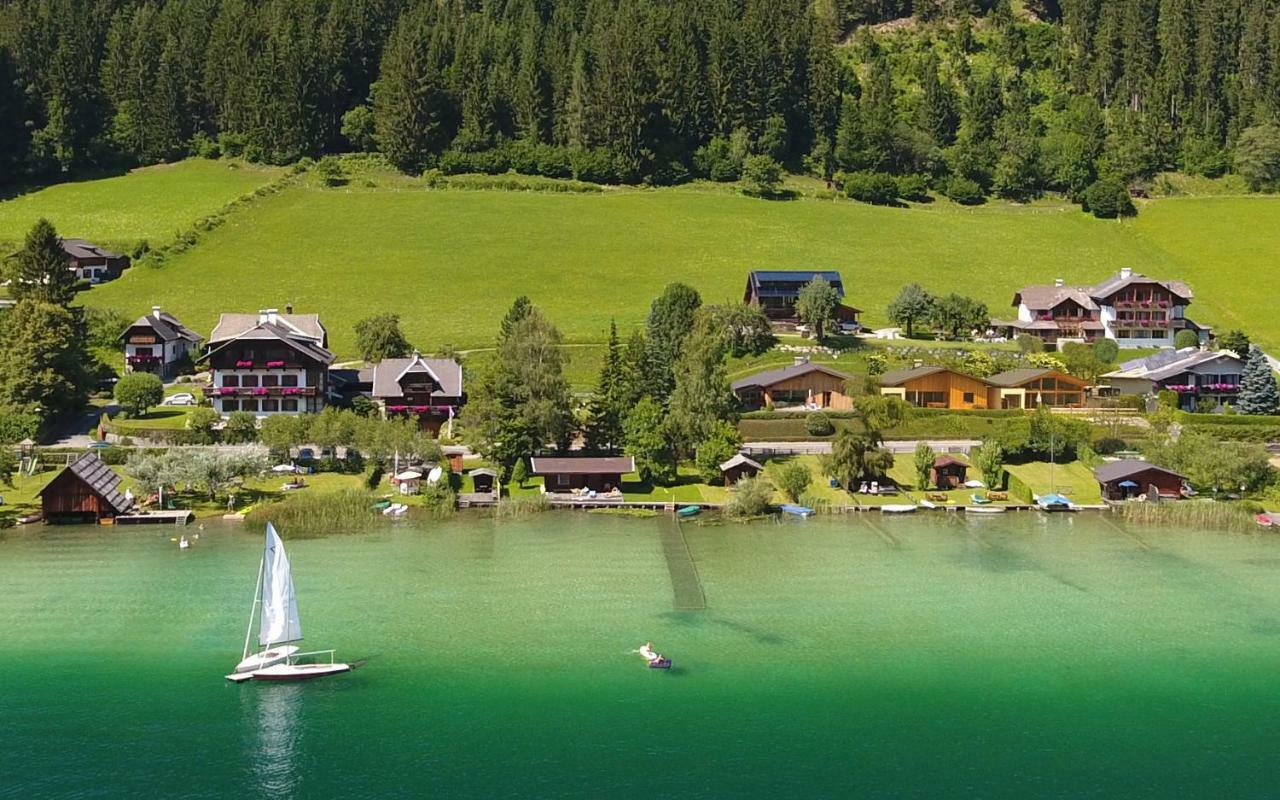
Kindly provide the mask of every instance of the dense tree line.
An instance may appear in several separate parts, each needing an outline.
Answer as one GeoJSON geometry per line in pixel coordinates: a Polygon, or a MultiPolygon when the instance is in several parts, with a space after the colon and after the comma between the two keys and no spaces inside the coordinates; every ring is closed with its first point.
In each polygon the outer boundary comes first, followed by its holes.
{"type": "Polygon", "coordinates": [[[0,181],[201,154],[225,153],[278,163],[345,150],[377,149],[404,171],[522,171],[606,181],[735,180],[753,156],[844,181],[851,195],[874,203],[918,198],[930,187],[967,203],[991,193],[1019,200],[1059,190],[1110,216],[1129,210],[1119,195],[1130,181],[1172,168],[1211,176],[1237,168],[1256,189],[1280,185],[1280,2],[1266,0],[1035,0],[1015,15],[1008,0],[595,0],[461,2],[457,0],[13,0],[0,9],[0,181]],[[871,24],[909,15],[910,23],[877,30],[871,24]]]}

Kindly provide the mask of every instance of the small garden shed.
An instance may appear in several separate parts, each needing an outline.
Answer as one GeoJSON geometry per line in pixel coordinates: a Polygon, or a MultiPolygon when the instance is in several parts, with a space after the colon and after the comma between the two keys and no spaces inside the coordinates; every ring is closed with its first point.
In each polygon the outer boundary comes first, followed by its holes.
{"type": "Polygon", "coordinates": [[[958,488],[966,482],[968,465],[964,462],[949,455],[943,454],[936,457],[930,472],[930,483],[939,489],[946,490],[958,488]]]}
{"type": "Polygon", "coordinates": [[[739,453],[720,465],[720,469],[724,478],[725,487],[731,487],[744,477],[753,477],[759,474],[763,469],[762,465],[743,454],[739,453]]]}

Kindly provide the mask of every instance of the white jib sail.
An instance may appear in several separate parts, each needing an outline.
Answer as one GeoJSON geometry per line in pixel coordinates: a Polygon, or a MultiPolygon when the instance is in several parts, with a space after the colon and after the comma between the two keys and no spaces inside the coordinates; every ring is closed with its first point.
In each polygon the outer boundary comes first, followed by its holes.
{"type": "Polygon", "coordinates": [[[261,609],[259,645],[266,646],[300,640],[302,635],[290,565],[282,541],[273,527],[269,522],[266,527],[263,580],[261,590],[261,609]]]}

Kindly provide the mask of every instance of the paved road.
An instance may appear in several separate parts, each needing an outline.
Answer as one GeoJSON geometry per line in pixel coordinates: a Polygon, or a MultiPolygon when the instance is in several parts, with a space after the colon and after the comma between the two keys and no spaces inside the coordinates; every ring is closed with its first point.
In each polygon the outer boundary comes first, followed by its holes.
{"type": "MultiPolygon", "coordinates": [[[[753,441],[745,443],[742,449],[749,454],[764,455],[802,454],[811,455],[822,455],[831,453],[831,441],[787,442],[753,441]]],[[[954,440],[926,440],[927,444],[938,452],[967,453],[981,446],[981,440],[963,439],[954,440]]],[[[915,440],[895,440],[885,442],[884,447],[895,453],[910,453],[914,451],[919,442],[915,440]]]]}
{"type": "Polygon", "coordinates": [[[113,404],[102,407],[92,406],[74,420],[63,425],[54,433],[53,440],[41,443],[47,447],[89,448],[93,441],[88,432],[96,429],[101,415],[104,411],[113,416],[119,412],[119,406],[113,404]]]}

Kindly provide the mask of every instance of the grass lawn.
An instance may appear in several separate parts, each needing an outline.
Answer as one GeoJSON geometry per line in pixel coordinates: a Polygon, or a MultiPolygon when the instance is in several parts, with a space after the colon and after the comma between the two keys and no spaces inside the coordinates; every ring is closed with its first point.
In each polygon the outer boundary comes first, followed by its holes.
{"type": "MultiPolygon", "coordinates": [[[[273,180],[283,172],[278,168],[253,166],[236,162],[191,159],[179,163],[142,168],[116,177],[58,184],[0,202],[0,243],[10,246],[21,241],[33,224],[42,217],[49,219],[65,238],[84,238],[101,245],[128,248],[144,238],[155,244],[165,242],[200,218],[214,212],[237,197],[273,180]]],[[[142,313],[141,304],[152,304],[144,298],[129,307],[134,317],[142,313]]]]}
{"type": "Polygon", "coordinates": [[[180,430],[186,428],[186,423],[189,412],[192,407],[159,407],[151,409],[145,416],[126,419],[112,418],[114,429],[124,436],[133,431],[142,431],[154,429],[171,430],[180,430]]]}
{"type": "MultiPolygon", "coordinates": [[[[411,181],[397,180],[377,189],[294,186],[235,215],[191,250],[156,270],[132,270],[124,278],[91,290],[85,301],[136,315],[158,302],[198,331],[207,332],[222,310],[248,311],[292,302],[296,310],[320,312],[329,329],[331,347],[342,357],[354,354],[353,323],[380,310],[400,313],[408,339],[425,350],[448,343],[464,349],[490,346],[499,319],[515,295],[528,294],[574,343],[599,343],[615,318],[624,334],[642,321],[653,297],[671,280],[688,281],[711,303],[741,299],[747,270],[759,267],[824,267],[842,270],[851,302],[864,310],[868,325],[885,325],[884,308],[906,281],[919,281],[934,293],[962,292],[985,300],[994,312],[1008,311],[1013,290],[1026,282],[1095,282],[1125,265],[1154,276],[1188,280],[1197,293],[1191,316],[1209,324],[1242,325],[1260,342],[1280,346],[1280,317],[1265,313],[1265,292],[1239,292],[1252,276],[1269,274],[1280,255],[1280,198],[1231,197],[1150,201],[1136,221],[1097,221],[1072,206],[991,204],[969,209],[942,202],[923,207],[893,208],[811,199],[773,203],[694,186],[651,190],[614,190],[594,195],[422,189],[411,181]]],[[[85,227],[90,234],[120,239],[146,235],[143,224],[122,222],[85,227]]],[[[161,233],[196,215],[188,208],[158,214],[161,233]]],[[[76,204],[111,216],[120,213],[106,196],[76,204]]],[[[200,163],[170,169],[225,170],[225,165],[200,163]]],[[[12,230],[29,224],[29,212],[12,230]]]]}
{"type": "Polygon", "coordinates": [[[1078,504],[1101,504],[1102,500],[1099,486],[1090,468],[1078,461],[1051,465],[1047,462],[1034,462],[1026,464],[1006,466],[1006,471],[1026,484],[1034,494],[1040,495],[1056,491],[1078,504]]]}

